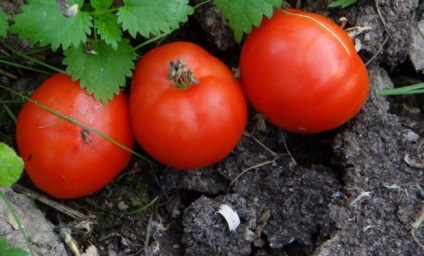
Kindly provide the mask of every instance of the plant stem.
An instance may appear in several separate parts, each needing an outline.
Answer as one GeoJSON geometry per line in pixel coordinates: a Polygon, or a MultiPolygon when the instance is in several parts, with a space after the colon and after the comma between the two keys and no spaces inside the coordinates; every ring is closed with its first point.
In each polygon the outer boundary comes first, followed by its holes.
{"type": "Polygon", "coordinates": [[[29,241],[28,237],[25,232],[14,209],[12,205],[1,189],[0,192],[0,199],[2,199],[6,205],[6,206],[11,214],[19,229],[19,230],[23,237],[25,241],[29,251],[30,255],[35,256],[36,256],[31,244],[29,241]]]}
{"type": "Polygon", "coordinates": [[[133,52],[134,50],[134,52],[143,47],[164,37],[170,34],[171,32],[172,34],[172,30],[170,33],[166,33],[149,39],[138,45],[134,47],[133,52]]]}
{"type": "Polygon", "coordinates": [[[65,71],[48,64],[44,62],[38,60],[22,52],[11,47],[3,42],[2,42],[5,47],[12,52],[18,56],[22,57],[40,65],[48,68],[56,72],[62,73],[66,73],[65,71]]]}
{"type": "Polygon", "coordinates": [[[205,1],[200,3],[193,7],[195,9],[196,9],[202,6],[203,5],[208,3],[212,1],[211,0],[207,0],[205,1]]]}
{"type": "Polygon", "coordinates": [[[1,60],[0,58],[0,63],[10,66],[17,67],[15,68],[20,68],[36,72],[44,74],[52,74],[49,72],[38,69],[23,65],[12,62],[7,61],[5,60],[1,60]]]}
{"type": "Polygon", "coordinates": [[[159,198],[158,196],[153,199],[147,204],[139,208],[126,212],[120,212],[110,211],[108,210],[93,204],[89,202],[86,203],[88,203],[93,207],[99,210],[100,211],[113,215],[117,216],[128,215],[132,215],[137,214],[146,210],[154,204],[159,198]]]}
{"type": "Polygon", "coordinates": [[[0,84],[0,88],[4,89],[14,94],[19,96],[37,106],[47,111],[52,114],[81,127],[100,136],[114,144],[119,147],[133,154],[138,157],[155,166],[155,165],[152,161],[131,149],[120,143],[111,137],[85,124],[73,119],[50,108],[19,93],[0,84]]]}
{"type": "Polygon", "coordinates": [[[393,89],[391,89],[377,92],[377,95],[383,96],[394,95],[398,95],[415,94],[424,93],[424,83],[420,83],[412,85],[393,89]]]}
{"type": "Polygon", "coordinates": [[[10,108],[6,105],[6,103],[0,100],[0,102],[3,106],[3,107],[12,119],[16,125],[17,119],[16,117],[10,108]]]}

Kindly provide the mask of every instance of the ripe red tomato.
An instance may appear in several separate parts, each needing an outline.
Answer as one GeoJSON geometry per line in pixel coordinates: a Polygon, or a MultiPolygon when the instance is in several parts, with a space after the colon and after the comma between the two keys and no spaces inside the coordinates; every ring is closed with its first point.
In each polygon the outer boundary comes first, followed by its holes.
{"type": "Polygon", "coordinates": [[[290,131],[302,133],[312,133],[325,131],[338,127],[356,115],[364,104],[368,94],[369,82],[366,67],[356,52],[351,39],[339,26],[323,16],[294,9],[284,9],[276,11],[271,19],[265,18],[259,27],[253,29],[246,39],[241,51],[240,62],[241,82],[247,97],[254,107],[260,113],[265,114],[268,121],[279,127],[290,131]]]}
{"type": "Polygon", "coordinates": [[[144,150],[157,160],[167,165],[178,169],[189,170],[206,166],[218,162],[227,156],[236,145],[241,137],[247,123],[247,104],[241,86],[226,65],[197,45],[186,42],[175,42],[155,48],[142,57],[135,70],[133,80],[133,86],[130,93],[130,113],[133,130],[137,140],[144,150]],[[173,78],[169,80],[169,72],[173,78]],[[198,80],[199,84],[192,84],[198,80]]]}
{"type": "MultiPolygon", "coordinates": [[[[98,190],[107,185],[118,173],[124,169],[129,161],[132,154],[98,135],[48,112],[32,103],[26,102],[18,117],[16,134],[18,150],[25,163],[26,172],[37,187],[54,197],[61,198],[73,198],[85,196],[98,190]]],[[[56,74],[44,82],[34,93],[31,98],[37,102],[93,128],[109,136],[129,148],[133,147],[134,142],[129,117],[127,96],[122,92],[106,105],[97,101],[91,96],[87,95],[85,90],[80,89],[79,82],[72,82],[69,76],[62,74],[56,74]]]]}

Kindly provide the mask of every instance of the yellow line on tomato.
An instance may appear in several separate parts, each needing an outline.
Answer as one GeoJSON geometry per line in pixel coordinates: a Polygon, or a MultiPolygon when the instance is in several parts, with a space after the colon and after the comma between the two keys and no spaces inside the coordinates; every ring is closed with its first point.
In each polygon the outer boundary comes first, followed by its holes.
{"type": "Polygon", "coordinates": [[[284,13],[288,15],[291,15],[306,18],[311,20],[315,22],[326,30],[332,35],[336,38],[336,39],[343,47],[346,51],[349,56],[351,56],[351,54],[349,50],[345,44],[343,42],[334,32],[321,22],[314,18],[306,15],[294,13],[289,12],[285,10],[280,10],[284,13]]]}

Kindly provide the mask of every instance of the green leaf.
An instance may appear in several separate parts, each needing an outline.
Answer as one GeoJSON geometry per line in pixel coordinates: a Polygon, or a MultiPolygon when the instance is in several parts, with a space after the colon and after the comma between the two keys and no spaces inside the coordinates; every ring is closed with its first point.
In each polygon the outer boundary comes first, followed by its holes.
{"type": "Polygon", "coordinates": [[[8,18],[7,14],[0,10],[0,37],[5,37],[7,34],[7,30],[9,29],[8,18]]]}
{"type": "Polygon", "coordinates": [[[107,44],[111,45],[114,50],[117,50],[118,44],[118,43],[122,38],[122,32],[120,27],[117,21],[117,16],[113,14],[109,13],[104,13],[104,14],[95,18],[94,22],[94,26],[101,37],[107,44]]]}
{"type": "Polygon", "coordinates": [[[236,42],[240,43],[242,39],[244,33],[249,34],[253,26],[259,26],[262,21],[264,15],[269,18],[271,18],[274,11],[273,7],[276,8],[280,8],[282,4],[282,0],[216,0],[215,3],[217,8],[222,8],[224,16],[229,20],[229,25],[234,31],[235,38],[236,42]]]}
{"type": "MultiPolygon", "coordinates": [[[[19,39],[24,39],[29,38],[32,44],[39,42],[41,47],[51,44],[52,49],[56,50],[61,46],[65,50],[72,45],[76,47],[87,40],[87,35],[91,35],[91,30],[92,24],[90,15],[80,11],[73,17],[65,17],[58,8],[56,1],[36,0],[28,0],[28,4],[22,6],[21,9],[23,12],[15,16],[14,20],[15,24],[10,27],[10,31],[19,34],[19,39]]],[[[80,9],[85,0],[74,0],[69,3],[70,6],[77,4],[79,9],[80,9]]]]}
{"type": "Polygon", "coordinates": [[[10,248],[7,243],[7,238],[5,237],[0,237],[0,255],[5,256],[28,256],[29,254],[29,252],[19,248],[10,248]]]}
{"type": "Polygon", "coordinates": [[[91,3],[92,7],[96,10],[94,21],[94,27],[103,40],[108,44],[111,45],[114,50],[116,50],[118,46],[118,42],[122,39],[122,31],[120,26],[117,20],[117,16],[108,11],[111,6],[112,6],[113,0],[92,0],[91,3]]]}
{"type": "Polygon", "coordinates": [[[158,36],[164,33],[169,33],[173,30],[178,28],[180,22],[184,22],[188,20],[188,15],[192,14],[194,10],[191,6],[188,5],[189,0],[154,0],[156,1],[148,0],[124,0],[125,5],[119,8],[117,15],[118,15],[118,22],[121,23],[124,31],[128,31],[134,39],[138,33],[146,38],[150,38],[151,35],[158,36]]]}
{"type": "Polygon", "coordinates": [[[345,8],[357,2],[357,0],[337,0],[328,5],[329,9],[330,8],[338,7],[345,8]]]}
{"type": "Polygon", "coordinates": [[[24,163],[22,159],[18,156],[13,149],[4,143],[0,141],[0,186],[5,187],[9,187],[19,179],[22,173],[24,167],[24,163]]]}
{"type": "Polygon", "coordinates": [[[90,50],[83,46],[69,48],[63,53],[66,57],[63,62],[67,67],[66,71],[71,75],[73,80],[80,80],[81,88],[87,88],[87,94],[94,94],[94,98],[101,101],[106,104],[108,100],[111,100],[115,94],[120,94],[120,87],[126,86],[126,78],[132,75],[131,69],[133,69],[135,56],[133,53],[133,47],[129,44],[129,40],[125,39],[119,42],[116,50],[101,40],[92,41],[90,50]]]}
{"type": "Polygon", "coordinates": [[[97,11],[108,10],[111,6],[113,2],[113,0],[91,0],[90,2],[93,8],[97,11]]]}

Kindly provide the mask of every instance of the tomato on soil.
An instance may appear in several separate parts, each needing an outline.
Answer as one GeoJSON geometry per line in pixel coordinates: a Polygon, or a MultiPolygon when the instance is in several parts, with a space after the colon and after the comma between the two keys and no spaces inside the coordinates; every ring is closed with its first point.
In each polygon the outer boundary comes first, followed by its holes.
{"type": "MultiPolygon", "coordinates": [[[[48,112],[33,103],[26,102],[18,117],[16,135],[18,150],[25,163],[26,172],[37,187],[54,197],[61,198],[73,198],[85,196],[98,190],[105,186],[120,172],[124,169],[129,162],[131,153],[119,147],[101,136],[48,112]]],[[[44,82],[34,93],[30,98],[35,101],[109,136],[128,148],[132,148],[134,143],[128,112],[128,101],[126,95],[122,93],[105,105],[86,94],[86,90],[80,89],[79,82],[72,82],[69,76],[62,74],[56,74],[44,82]]]]}
{"type": "Polygon", "coordinates": [[[276,11],[271,19],[264,18],[263,22],[258,28],[254,28],[247,38],[242,48],[240,63],[241,82],[247,97],[254,107],[260,113],[265,114],[268,121],[279,127],[290,131],[302,133],[312,133],[325,131],[338,127],[357,114],[365,102],[368,94],[369,82],[366,67],[356,52],[351,39],[339,26],[324,16],[293,9],[284,9],[276,11]]]}
{"type": "Polygon", "coordinates": [[[137,140],[147,153],[163,164],[179,169],[190,170],[213,164],[225,158],[237,144],[243,133],[247,120],[247,105],[241,86],[226,65],[202,48],[194,44],[186,42],[175,42],[155,48],[142,57],[135,70],[133,80],[133,84],[130,94],[130,113],[133,130],[137,140]]]}

